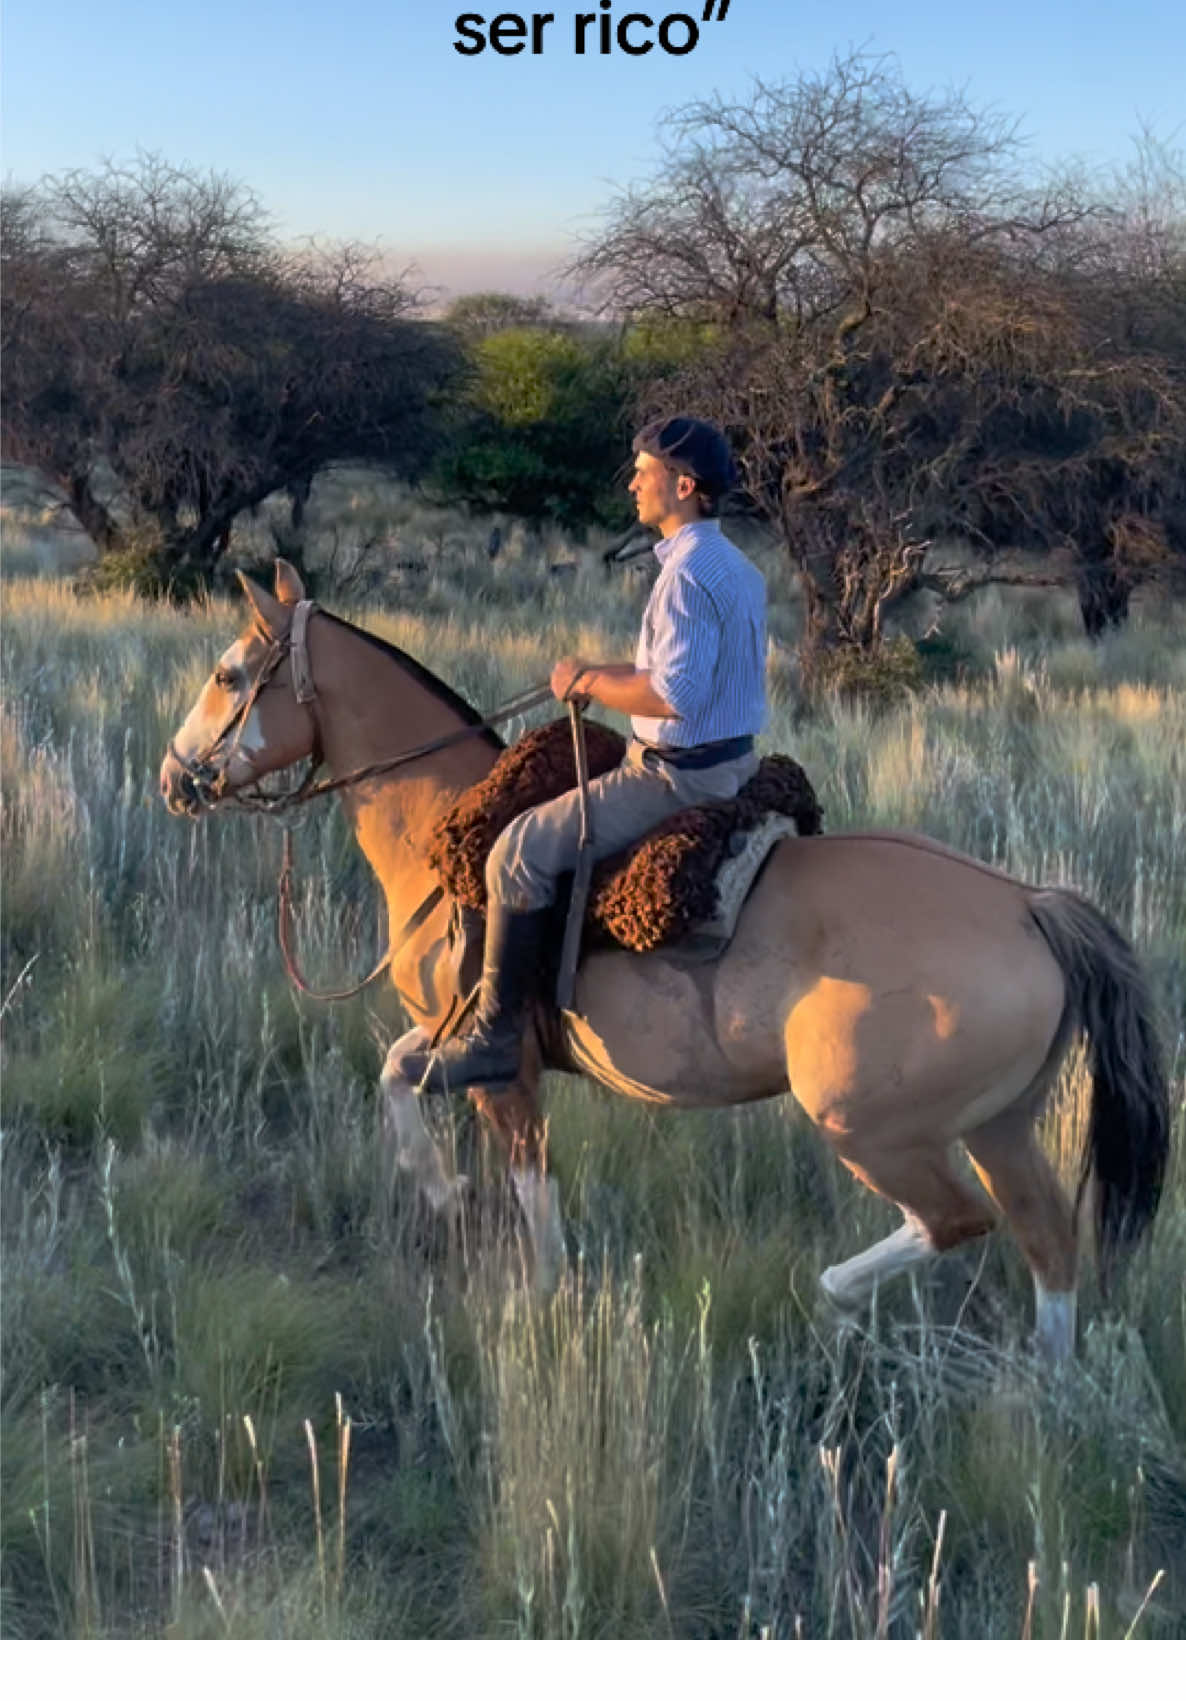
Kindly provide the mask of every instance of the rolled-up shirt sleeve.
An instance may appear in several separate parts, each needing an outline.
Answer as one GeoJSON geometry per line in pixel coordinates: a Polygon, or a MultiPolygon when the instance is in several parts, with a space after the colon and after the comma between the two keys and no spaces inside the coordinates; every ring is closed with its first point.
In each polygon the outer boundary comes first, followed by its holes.
{"type": "Polygon", "coordinates": [[[676,572],[665,585],[655,587],[660,592],[655,609],[649,660],[652,687],[681,719],[690,719],[709,702],[720,644],[720,618],[710,595],[686,573],[676,572]]]}

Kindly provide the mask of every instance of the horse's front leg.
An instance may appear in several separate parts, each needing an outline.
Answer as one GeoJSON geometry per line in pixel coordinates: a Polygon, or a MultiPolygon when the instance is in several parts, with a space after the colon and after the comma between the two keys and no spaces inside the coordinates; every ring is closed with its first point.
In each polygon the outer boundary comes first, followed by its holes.
{"type": "Polygon", "coordinates": [[[433,1211],[442,1212],[454,1206],[468,1183],[466,1175],[449,1176],[438,1147],[429,1134],[423,1118],[418,1093],[403,1079],[398,1067],[400,1056],[424,1045],[429,1037],[426,1030],[416,1027],[390,1047],[380,1078],[382,1197],[389,1202],[397,1173],[401,1172],[411,1177],[433,1211]]]}
{"type": "Polygon", "coordinates": [[[540,1116],[534,1086],[521,1082],[501,1090],[474,1088],[469,1095],[484,1123],[497,1137],[507,1159],[510,1179],[526,1228],[532,1258],[535,1286],[540,1293],[551,1294],[558,1286],[568,1262],[558,1184],[547,1172],[547,1129],[540,1116]]]}

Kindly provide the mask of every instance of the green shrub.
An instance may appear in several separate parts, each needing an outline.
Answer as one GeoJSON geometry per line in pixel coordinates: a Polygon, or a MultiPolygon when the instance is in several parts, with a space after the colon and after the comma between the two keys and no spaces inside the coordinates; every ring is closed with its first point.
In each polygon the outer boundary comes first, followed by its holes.
{"type": "Polygon", "coordinates": [[[874,707],[885,708],[902,702],[923,687],[925,680],[923,660],[915,643],[906,635],[900,635],[867,652],[851,647],[840,647],[819,651],[804,661],[804,676],[815,696],[832,694],[844,700],[864,702],[874,707]]]}
{"type": "Polygon", "coordinates": [[[478,507],[576,526],[598,523],[622,525],[630,511],[618,473],[630,459],[624,439],[623,415],[630,387],[626,372],[604,335],[594,342],[553,328],[530,326],[501,329],[483,338],[472,350],[472,372],[448,447],[436,460],[432,483],[444,499],[462,499],[478,507]]]}

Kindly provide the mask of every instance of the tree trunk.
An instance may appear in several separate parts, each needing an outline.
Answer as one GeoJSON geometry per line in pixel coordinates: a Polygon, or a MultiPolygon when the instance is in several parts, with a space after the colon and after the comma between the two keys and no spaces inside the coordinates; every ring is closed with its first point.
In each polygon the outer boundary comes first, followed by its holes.
{"type": "Polygon", "coordinates": [[[805,658],[840,648],[844,642],[841,618],[841,606],[832,557],[822,552],[804,558],[797,569],[804,600],[804,623],[802,643],[805,658]]]}
{"type": "Polygon", "coordinates": [[[797,570],[804,601],[804,623],[799,648],[801,676],[804,689],[810,695],[828,691],[840,672],[847,672],[852,664],[845,659],[869,656],[874,642],[862,645],[849,620],[842,578],[834,554],[820,552],[805,557],[799,564],[797,570]]]}
{"type": "Polygon", "coordinates": [[[881,639],[881,608],[904,587],[904,580],[894,566],[852,542],[846,549],[815,551],[804,556],[797,569],[804,596],[805,610],[803,645],[805,659],[843,650],[859,656],[870,656],[878,649],[881,639]]]}
{"type": "Polygon", "coordinates": [[[242,504],[227,503],[217,508],[211,508],[193,525],[187,527],[179,523],[175,515],[164,513],[153,515],[160,527],[160,543],[153,553],[151,568],[143,577],[144,595],[177,603],[187,603],[213,588],[222,540],[242,504]]]}
{"type": "Polygon", "coordinates": [[[311,495],[312,475],[306,475],[291,481],[285,489],[290,501],[290,517],[292,529],[299,534],[304,532],[306,507],[311,495]]]}
{"type": "Polygon", "coordinates": [[[292,479],[284,488],[289,501],[289,521],[287,525],[274,523],[272,527],[273,543],[278,554],[286,559],[300,571],[304,566],[305,530],[306,507],[311,494],[312,475],[292,479]]]}
{"type": "Polygon", "coordinates": [[[1076,576],[1076,585],[1085,631],[1091,641],[1098,641],[1109,628],[1118,629],[1127,621],[1132,582],[1110,562],[1090,562],[1079,565],[1076,576]]]}
{"type": "Polygon", "coordinates": [[[174,601],[188,601],[213,587],[221,541],[226,537],[237,515],[263,501],[276,487],[268,482],[252,489],[239,490],[219,503],[212,503],[198,523],[187,531],[175,533],[162,550],[158,592],[174,601]]]}
{"type": "Polygon", "coordinates": [[[71,511],[103,555],[122,546],[124,536],[107,510],[91,492],[88,473],[70,476],[64,483],[71,511]]]}

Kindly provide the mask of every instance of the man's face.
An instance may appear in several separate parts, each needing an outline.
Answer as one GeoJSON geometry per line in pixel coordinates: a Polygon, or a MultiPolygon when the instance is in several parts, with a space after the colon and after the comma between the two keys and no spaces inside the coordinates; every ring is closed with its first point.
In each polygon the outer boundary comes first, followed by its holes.
{"type": "Polygon", "coordinates": [[[643,525],[658,526],[677,513],[679,503],[694,487],[691,479],[668,468],[661,460],[645,451],[640,451],[635,458],[634,475],[628,488],[634,496],[639,520],[643,525]]]}

